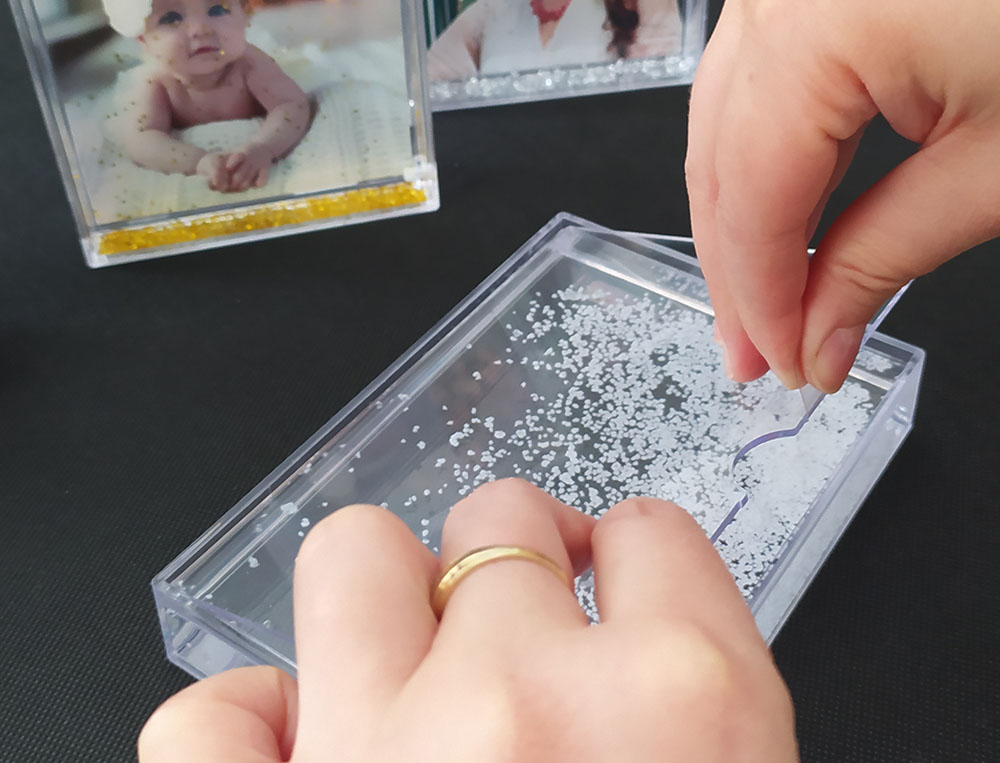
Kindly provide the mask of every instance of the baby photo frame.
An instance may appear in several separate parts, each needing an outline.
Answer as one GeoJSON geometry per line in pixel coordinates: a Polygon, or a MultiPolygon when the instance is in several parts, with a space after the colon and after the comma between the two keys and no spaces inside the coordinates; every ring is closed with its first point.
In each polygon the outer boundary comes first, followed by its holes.
{"type": "Polygon", "coordinates": [[[96,267],[253,239],[436,209],[439,202],[424,71],[423,20],[419,0],[10,0],[76,221],[87,262],[96,267]]]}
{"type": "Polygon", "coordinates": [[[433,109],[444,110],[690,83],[705,43],[707,0],[425,0],[429,44],[428,71],[433,109]]]}

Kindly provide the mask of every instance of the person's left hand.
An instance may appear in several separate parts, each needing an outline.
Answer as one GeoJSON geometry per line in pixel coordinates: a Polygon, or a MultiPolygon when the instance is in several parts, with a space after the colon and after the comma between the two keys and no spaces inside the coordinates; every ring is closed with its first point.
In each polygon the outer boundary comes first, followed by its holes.
{"type": "Polygon", "coordinates": [[[504,559],[477,568],[453,588],[439,622],[430,603],[441,564],[396,515],[375,506],[354,506],[339,510],[310,531],[295,563],[294,610],[298,683],[273,667],[246,668],[208,678],[168,700],[151,718],[138,741],[141,763],[383,761],[388,763],[606,761],[677,761],[785,763],[798,759],[789,696],[731,575],[697,523],[677,505],[653,499],[629,499],[612,508],[596,523],[525,481],[508,479],[482,486],[449,513],[442,535],[442,558],[452,560],[484,546],[511,545],[545,555],[559,572],[522,559],[504,559]],[[590,563],[592,555],[601,624],[591,628],[568,581],[590,563]]]}

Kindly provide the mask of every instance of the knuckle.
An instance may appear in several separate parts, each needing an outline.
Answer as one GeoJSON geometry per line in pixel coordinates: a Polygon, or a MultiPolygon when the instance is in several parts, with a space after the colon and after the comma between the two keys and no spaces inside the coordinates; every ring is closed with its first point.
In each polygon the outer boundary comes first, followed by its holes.
{"type": "Polygon", "coordinates": [[[662,515],[666,512],[679,511],[684,511],[672,502],[645,496],[643,497],[631,497],[619,503],[616,507],[616,513],[624,517],[635,517],[658,516],[662,515]]]}
{"type": "Polygon", "coordinates": [[[910,279],[906,276],[892,272],[882,263],[872,257],[856,256],[834,258],[826,266],[833,281],[845,284],[855,293],[867,297],[871,295],[886,298],[896,291],[901,284],[910,279]]]}
{"type": "Polygon", "coordinates": [[[775,667],[772,664],[772,680],[768,684],[768,700],[767,705],[771,710],[777,723],[781,727],[795,729],[795,711],[790,691],[775,667]]]}
{"type": "Polygon", "coordinates": [[[739,704],[744,692],[733,661],[723,648],[700,627],[691,623],[656,624],[635,630],[631,647],[638,659],[632,661],[633,668],[631,679],[650,700],[676,702],[714,712],[722,712],[739,704]]]}
{"type": "Polygon", "coordinates": [[[633,497],[621,501],[604,514],[594,527],[592,539],[592,544],[601,544],[609,533],[616,534],[620,532],[630,533],[637,532],[646,532],[652,522],[668,523],[673,527],[676,523],[695,522],[683,508],[672,502],[650,497],[633,497]]]}
{"type": "Polygon", "coordinates": [[[451,514],[461,517],[486,510],[496,510],[505,504],[516,502],[522,502],[536,498],[541,493],[540,489],[528,481],[518,478],[505,478],[483,484],[478,487],[468,496],[455,505],[451,514]]]}
{"type": "Polygon", "coordinates": [[[718,198],[719,186],[717,177],[711,162],[706,161],[700,152],[689,150],[686,157],[684,166],[685,178],[689,196],[692,205],[709,207],[715,204],[718,198]]]}
{"type": "Polygon", "coordinates": [[[459,695],[465,709],[463,725],[467,724],[464,736],[479,745],[481,755],[474,755],[471,759],[488,760],[497,760],[496,750],[506,750],[517,751],[521,746],[520,740],[527,728],[536,723],[537,719],[530,718],[523,702],[523,688],[511,675],[506,678],[495,672],[488,675],[480,674],[473,683],[474,688],[470,691],[470,685],[466,676],[460,683],[459,695]]]}
{"type": "Polygon", "coordinates": [[[296,561],[296,568],[312,566],[316,561],[329,559],[338,548],[357,545],[364,538],[378,533],[384,524],[386,512],[380,507],[364,504],[352,504],[337,510],[317,523],[306,536],[300,547],[296,561]]]}

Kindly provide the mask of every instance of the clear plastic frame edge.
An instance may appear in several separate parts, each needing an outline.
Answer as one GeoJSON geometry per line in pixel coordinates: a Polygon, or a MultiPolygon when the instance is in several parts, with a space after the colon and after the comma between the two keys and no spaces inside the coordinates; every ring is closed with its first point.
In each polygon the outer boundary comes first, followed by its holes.
{"type": "Polygon", "coordinates": [[[423,7],[417,0],[9,0],[88,265],[98,267],[438,209],[439,199],[426,79],[423,7]]]}

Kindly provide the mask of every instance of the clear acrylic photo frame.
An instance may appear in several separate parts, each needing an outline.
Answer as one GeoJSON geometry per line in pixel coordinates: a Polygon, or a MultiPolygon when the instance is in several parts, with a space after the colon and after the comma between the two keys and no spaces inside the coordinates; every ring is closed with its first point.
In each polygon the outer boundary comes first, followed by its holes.
{"type": "MultiPolygon", "coordinates": [[[[99,267],[217,247],[229,244],[436,210],[440,203],[425,72],[421,0],[351,0],[336,4],[291,0],[277,4],[255,3],[245,40],[261,48],[308,96],[312,117],[298,143],[274,161],[264,187],[239,193],[214,192],[203,177],[154,172],[133,163],[112,139],[108,116],[122,114],[122,84],[128,71],[137,71],[145,54],[139,43],[114,32],[100,0],[9,0],[88,265],[99,267]]],[[[232,142],[250,119],[233,119],[233,138],[216,138],[227,130],[208,130],[221,124],[193,126],[203,131],[191,142],[208,151],[218,147],[212,141],[232,142]]]]}
{"type": "MultiPolygon", "coordinates": [[[[549,64],[511,62],[505,69],[485,72],[476,63],[476,70],[457,77],[453,73],[439,72],[436,64],[436,44],[446,29],[457,17],[436,8],[448,4],[448,0],[424,0],[429,50],[429,70],[428,83],[432,106],[435,111],[442,111],[671,86],[690,84],[707,41],[707,0],[676,0],[679,19],[679,32],[676,43],[649,56],[643,53],[602,60],[583,54],[578,61],[549,64]]],[[[526,7],[528,0],[517,0],[526,7]]],[[[474,4],[466,3],[463,12],[474,4]]]]}
{"type": "MultiPolygon", "coordinates": [[[[784,431],[804,414],[800,397],[769,376],[746,386],[726,380],[712,341],[712,312],[697,261],[678,250],[691,247],[679,238],[668,247],[563,214],[557,216],[309,440],[160,573],[152,583],[168,658],[197,678],[242,665],[270,664],[295,674],[291,587],[295,555],[311,527],[340,506],[358,502],[378,503],[399,515],[424,544],[436,551],[447,510],[484,481],[511,476],[527,479],[595,517],[625,496],[650,495],[676,501],[695,516],[728,565],[767,641],[772,640],[912,426],[924,357],[922,350],[877,333],[870,334],[842,392],[824,399],[798,433],[762,444],[745,458],[734,458],[742,445],[766,431],[784,431]]],[[[581,607],[597,622],[591,575],[576,581],[581,607]]]]}

